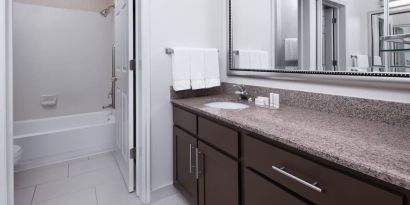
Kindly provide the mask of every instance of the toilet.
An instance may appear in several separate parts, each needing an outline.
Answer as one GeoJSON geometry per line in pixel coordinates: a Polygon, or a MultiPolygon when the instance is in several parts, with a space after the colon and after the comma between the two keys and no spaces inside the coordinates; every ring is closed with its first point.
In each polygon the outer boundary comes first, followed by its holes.
{"type": "Polygon", "coordinates": [[[13,151],[14,155],[14,165],[15,165],[21,160],[22,154],[22,148],[20,146],[16,145],[14,145],[13,149],[14,153],[13,151]]]}

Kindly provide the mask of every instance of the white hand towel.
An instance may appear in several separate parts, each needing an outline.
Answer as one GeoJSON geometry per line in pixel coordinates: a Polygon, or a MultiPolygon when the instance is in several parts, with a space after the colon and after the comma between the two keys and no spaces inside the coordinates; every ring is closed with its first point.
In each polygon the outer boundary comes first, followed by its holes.
{"type": "Polygon", "coordinates": [[[205,88],[205,53],[204,49],[192,49],[191,52],[190,57],[191,77],[190,76],[191,82],[191,86],[193,90],[196,90],[205,88]]]}
{"type": "Polygon", "coordinates": [[[191,79],[190,62],[190,50],[185,48],[174,48],[174,53],[172,56],[172,67],[173,83],[173,87],[175,91],[187,90],[191,88],[191,84],[190,77],[191,79]]]}
{"type": "Polygon", "coordinates": [[[220,86],[220,79],[219,60],[219,54],[217,49],[205,49],[205,86],[206,88],[210,88],[220,86]]]}
{"type": "Polygon", "coordinates": [[[260,52],[259,56],[260,54],[261,65],[260,69],[265,70],[270,69],[269,60],[269,56],[268,52],[264,51],[260,51],[259,54],[260,52]]]}
{"type": "Polygon", "coordinates": [[[243,50],[239,50],[238,53],[236,60],[237,58],[237,63],[236,67],[239,69],[247,69],[251,68],[251,53],[249,51],[243,50]]]}
{"type": "Polygon", "coordinates": [[[367,55],[357,55],[357,61],[356,61],[357,63],[355,67],[362,68],[367,68],[371,67],[369,65],[369,56],[367,55]]]}
{"type": "Polygon", "coordinates": [[[250,68],[253,69],[261,69],[262,65],[260,52],[256,51],[250,51],[250,68]]]}
{"type": "Polygon", "coordinates": [[[286,38],[285,41],[285,61],[298,61],[298,39],[296,38],[286,38]]]}
{"type": "Polygon", "coordinates": [[[374,56],[374,65],[377,66],[382,66],[383,62],[382,64],[382,58],[379,56],[374,56]]]}

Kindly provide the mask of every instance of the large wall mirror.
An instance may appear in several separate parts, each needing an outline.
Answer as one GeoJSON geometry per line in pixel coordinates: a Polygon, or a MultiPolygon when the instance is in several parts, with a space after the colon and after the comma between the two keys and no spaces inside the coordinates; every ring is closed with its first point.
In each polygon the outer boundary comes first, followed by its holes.
{"type": "Polygon", "coordinates": [[[255,0],[229,0],[229,75],[258,73],[258,75],[277,73],[292,73],[371,76],[396,77],[410,77],[410,0],[255,0]]]}

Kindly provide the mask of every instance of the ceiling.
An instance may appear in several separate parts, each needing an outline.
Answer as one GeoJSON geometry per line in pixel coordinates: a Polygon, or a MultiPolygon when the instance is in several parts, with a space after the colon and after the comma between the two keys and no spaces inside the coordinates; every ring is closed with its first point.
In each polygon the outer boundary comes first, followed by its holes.
{"type": "Polygon", "coordinates": [[[12,0],[15,2],[44,6],[59,8],[71,9],[75,10],[96,11],[100,11],[108,7],[109,6],[114,4],[114,0],[12,0]]]}

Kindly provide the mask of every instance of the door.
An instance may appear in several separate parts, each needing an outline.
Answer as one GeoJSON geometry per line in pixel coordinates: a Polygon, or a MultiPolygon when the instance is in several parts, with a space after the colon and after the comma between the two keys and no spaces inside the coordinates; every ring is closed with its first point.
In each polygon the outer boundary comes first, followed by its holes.
{"type": "Polygon", "coordinates": [[[116,80],[115,93],[115,102],[116,106],[115,110],[116,116],[116,142],[115,157],[120,168],[122,176],[127,185],[129,192],[135,191],[135,154],[134,115],[134,73],[130,69],[130,61],[134,58],[133,23],[133,7],[132,0],[116,0],[114,19],[115,30],[114,34],[115,58],[115,75],[114,80],[116,80]]]}
{"type": "Polygon", "coordinates": [[[193,137],[187,133],[176,127],[174,127],[174,144],[173,142],[174,150],[174,185],[176,186],[189,202],[192,205],[197,204],[197,179],[196,160],[197,156],[196,153],[197,143],[197,139],[193,137]]]}
{"type": "Polygon", "coordinates": [[[239,185],[238,162],[232,159],[207,145],[201,142],[198,142],[199,154],[198,162],[199,166],[198,168],[199,172],[198,193],[199,200],[198,198],[199,205],[239,205],[239,185]]]}
{"type": "Polygon", "coordinates": [[[322,56],[323,62],[323,66],[326,71],[336,71],[337,69],[337,52],[336,35],[337,23],[336,12],[336,8],[331,7],[324,4],[323,9],[323,43],[322,42],[323,48],[323,58],[322,56]]]}

